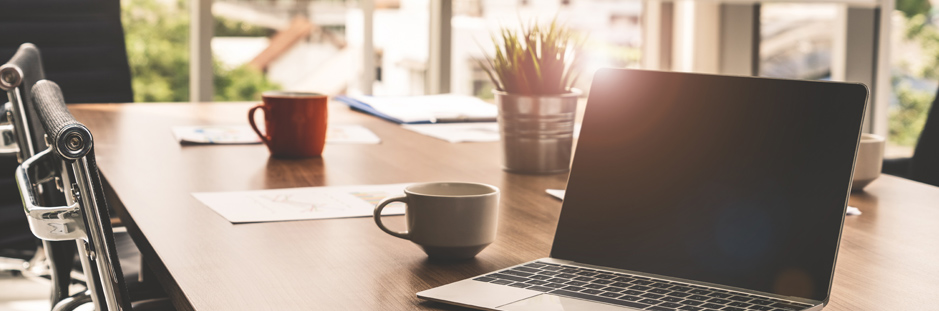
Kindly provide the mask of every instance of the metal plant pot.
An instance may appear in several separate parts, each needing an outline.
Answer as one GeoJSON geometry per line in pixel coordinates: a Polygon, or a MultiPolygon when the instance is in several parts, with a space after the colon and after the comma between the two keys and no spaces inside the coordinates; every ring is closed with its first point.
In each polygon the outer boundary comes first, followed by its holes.
{"type": "Polygon", "coordinates": [[[499,108],[498,118],[504,150],[504,168],[507,172],[533,174],[546,174],[563,173],[569,171],[573,145],[573,136],[577,99],[581,92],[574,89],[571,93],[542,96],[517,95],[498,91],[494,91],[496,102],[499,108]]]}

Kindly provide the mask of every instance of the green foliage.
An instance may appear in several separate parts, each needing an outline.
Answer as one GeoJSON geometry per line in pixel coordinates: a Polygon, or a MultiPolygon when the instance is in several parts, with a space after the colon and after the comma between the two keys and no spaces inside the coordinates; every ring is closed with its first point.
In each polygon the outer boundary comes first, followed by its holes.
{"type": "Polygon", "coordinates": [[[496,48],[494,57],[486,57],[486,62],[479,61],[497,90],[515,94],[542,95],[562,94],[570,92],[577,79],[583,41],[575,38],[574,33],[554,20],[547,27],[533,23],[527,27],[523,25],[521,34],[507,28],[501,28],[501,36],[493,35],[492,39],[496,48]]]}
{"type": "MultiPolygon", "coordinates": [[[[179,0],[174,5],[166,5],[155,0],[122,0],[122,13],[128,57],[131,69],[133,90],[136,102],[176,102],[189,100],[189,18],[187,2],[179,0]]],[[[226,68],[216,61],[214,65],[215,101],[235,101],[258,100],[262,91],[281,88],[270,81],[260,71],[244,66],[236,68],[226,68]]],[[[223,27],[222,33],[233,35],[242,35],[253,34],[257,29],[221,21],[218,25],[235,25],[231,28],[223,27]]]]}
{"type": "Polygon", "coordinates": [[[266,28],[228,19],[222,17],[216,16],[214,20],[215,21],[214,34],[218,37],[271,37],[275,32],[273,29],[266,28]]]}
{"type": "Polygon", "coordinates": [[[931,3],[927,0],[896,0],[896,10],[903,12],[904,16],[908,18],[918,15],[924,15],[928,14],[931,9],[931,3]]]}
{"type": "Polygon", "coordinates": [[[889,140],[899,145],[910,146],[915,145],[926,121],[927,113],[933,99],[933,94],[926,92],[913,90],[906,82],[895,86],[894,90],[898,97],[898,105],[891,108],[889,119],[889,140]]]}

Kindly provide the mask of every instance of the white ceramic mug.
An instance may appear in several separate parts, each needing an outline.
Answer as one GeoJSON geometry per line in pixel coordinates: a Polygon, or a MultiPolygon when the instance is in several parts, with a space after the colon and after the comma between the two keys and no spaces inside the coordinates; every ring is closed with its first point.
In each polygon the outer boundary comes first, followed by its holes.
{"type": "Polygon", "coordinates": [[[884,137],[877,135],[864,133],[861,137],[854,171],[854,175],[852,185],[852,191],[860,191],[866,186],[880,176],[882,168],[884,155],[885,141],[884,137]]]}
{"type": "Polygon", "coordinates": [[[479,183],[449,182],[412,184],[405,188],[405,196],[388,198],[379,203],[374,210],[374,219],[380,229],[393,236],[409,240],[420,246],[430,258],[445,259],[467,259],[473,257],[494,241],[497,227],[499,198],[499,189],[493,186],[479,183]],[[405,213],[408,230],[403,232],[393,231],[384,226],[380,218],[382,209],[391,202],[401,202],[407,205],[405,213]]]}

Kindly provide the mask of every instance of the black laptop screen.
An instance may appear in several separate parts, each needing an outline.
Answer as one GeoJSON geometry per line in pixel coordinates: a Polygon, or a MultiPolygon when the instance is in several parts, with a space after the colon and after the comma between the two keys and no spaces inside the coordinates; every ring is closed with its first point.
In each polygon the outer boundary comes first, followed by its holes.
{"type": "Polygon", "coordinates": [[[552,251],[551,257],[822,301],[828,297],[867,92],[860,84],[783,80],[611,69],[598,71],[591,90],[552,251]]]}

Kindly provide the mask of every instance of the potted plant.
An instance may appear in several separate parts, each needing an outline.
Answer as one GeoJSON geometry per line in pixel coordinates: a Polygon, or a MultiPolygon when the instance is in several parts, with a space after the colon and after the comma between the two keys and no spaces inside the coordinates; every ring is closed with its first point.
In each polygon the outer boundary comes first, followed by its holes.
{"type": "Polygon", "coordinates": [[[503,27],[498,35],[492,36],[496,54],[480,62],[494,85],[495,101],[499,108],[499,122],[504,150],[504,169],[510,172],[540,174],[564,173],[568,171],[573,147],[573,133],[577,99],[582,92],[573,88],[578,76],[581,41],[576,38],[573,32],[554,21],[547,25],[532,24],[522,28],[521,33],[503,27]]]}

